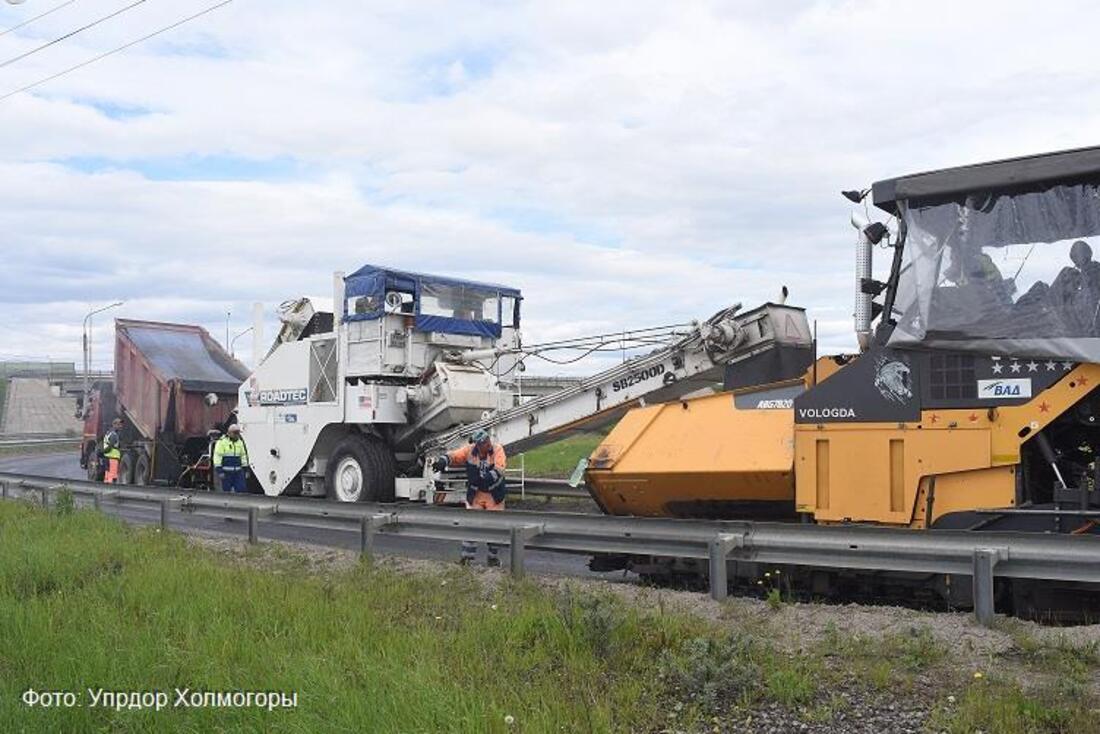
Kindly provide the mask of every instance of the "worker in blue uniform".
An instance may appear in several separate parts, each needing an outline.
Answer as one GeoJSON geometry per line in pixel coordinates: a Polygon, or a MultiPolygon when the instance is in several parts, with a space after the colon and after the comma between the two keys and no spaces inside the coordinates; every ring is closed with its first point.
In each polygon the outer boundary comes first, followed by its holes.
{"type": "Polygon", "coordinates": [[[238,425],[234,424],[229,426],[225,435],[218,439],[215,445],[213,460],[214,469],[221,481],[223,492],[246,493],[246,475],[248,464],[248,454],[238,425]]]}

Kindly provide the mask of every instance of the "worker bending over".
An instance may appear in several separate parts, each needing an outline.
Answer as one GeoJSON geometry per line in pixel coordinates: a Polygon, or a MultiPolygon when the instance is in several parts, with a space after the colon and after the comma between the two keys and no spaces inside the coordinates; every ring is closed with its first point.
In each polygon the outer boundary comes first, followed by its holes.
{"type": "MultiPolygon", "coordinates": [[[[505,479],[506,455],[502,445],[494,442],[487,431],[479,428],[472,436],[469,444],[436,459],[433,465],[434,471],[441,471],[450,466],[465,466],[467,475],[466,508],[471,510],[504,511],[506,492],[505,479]]],[[[461,564],[468,565],[476,558],[477,542],[463,541],[461,552],[461,564]]],[[[488,565],[492,567],[500,566],[499,547],[493,543],[488,543],[488,565]]]]}
{"type": "Polygon", "coordinates": [[[117,417],[112,421],[111,429],[104,437],[103,441],[102,454],[106,462],[106,468],[104,474],[104,483],[118,483],[121,454],[120,444],[121,440],[121,432],[123,428],[123,420],[117,417]]]}
{"type": "Polygon", "coordinates": [[[216,473],[221,480],[222,492],[246,493],[245,475],[248,465],[248,459],[247,450],[240,434],[240,429],[238,425],[234,424],[228,427],[226,434],[217,441],[214,449],[213,462],[216,473]]]}

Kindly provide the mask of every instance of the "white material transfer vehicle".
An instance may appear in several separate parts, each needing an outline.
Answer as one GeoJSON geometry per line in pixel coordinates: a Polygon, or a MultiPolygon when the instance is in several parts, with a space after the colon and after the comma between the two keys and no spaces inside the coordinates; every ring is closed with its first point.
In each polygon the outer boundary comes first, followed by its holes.
{"type": "Polygon", "coordinates": [[[810,349],[811,337],[803,309],[770,303],[742,314],[735,305],[700,323],[617,334],[592,344],[620,344],[627,335],[637,335],[634,343],[660,346],[560,391],[520,404],[499,386],[503,377],[522,367],[524,357],[564,345],[574,349],[585,340],[524,347],[519,335],[521,291],[508,287],[367,266],[349,275],[335,274],[332,312],[318,309],[313,300],[301,299],[283,304],[281,330],[273,347],[239,391],[239,421],[249,449],[252,471],[266,494],[316,496],[345,501],[461,501],[464,490],[446,491],[430,470],[430,459],[465,442],[472,429],[485,428],[510,451],[526,450],[580,428],[614,420],[639,402],[672,400],[721,382],[725,366],[783,346],[810,349]]]}

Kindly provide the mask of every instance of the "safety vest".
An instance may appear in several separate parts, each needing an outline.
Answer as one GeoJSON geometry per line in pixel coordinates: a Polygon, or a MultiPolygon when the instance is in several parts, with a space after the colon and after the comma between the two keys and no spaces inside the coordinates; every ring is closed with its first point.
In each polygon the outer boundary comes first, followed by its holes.
{"type": "Polygon", "coordinates": [[[481,456],[476,445],[468,444],[447,455],[452,464],[467,464],[483,469],[496,468],[503,471],[506,465],[506,457],[502,446],[494,442],[485,456],[481,456]]]}
{"type": "Polygon", "coordinates": [[[228,472],[239,471],[248,466],[248,457],[243,438],[232,442],[228,436],[223,436],[216,442],[213,457],[214,466],[228,472]]]}
{"type": "Polygon", "coordinates": [[[121,459],[121,452],[119,448],[119,436],[116,431],[112,430],[105,435],[103,442],[103,454],[106,459],[121,459]]]}

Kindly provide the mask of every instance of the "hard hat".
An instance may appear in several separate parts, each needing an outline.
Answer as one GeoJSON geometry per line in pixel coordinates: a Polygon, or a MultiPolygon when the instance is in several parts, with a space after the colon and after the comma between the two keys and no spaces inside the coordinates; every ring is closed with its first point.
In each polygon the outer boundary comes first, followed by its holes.
{"type": "Polygon", "coordinates": [[[490,436],[489,432],[483,429],[477,429],[471,436],[471,441],[476,444],[479,444],[490,440],[490,436]]]}
{"type": "Polygon", "coordinates": [[[239,425],[235,424],[231,424],[227,429],[227,433],[240,433],[240,429],[239,425]]]}

